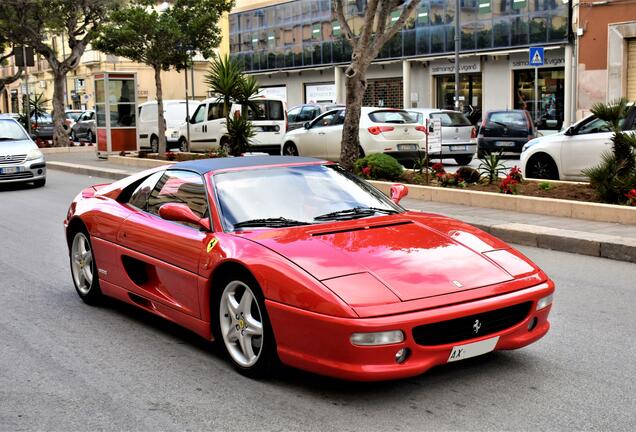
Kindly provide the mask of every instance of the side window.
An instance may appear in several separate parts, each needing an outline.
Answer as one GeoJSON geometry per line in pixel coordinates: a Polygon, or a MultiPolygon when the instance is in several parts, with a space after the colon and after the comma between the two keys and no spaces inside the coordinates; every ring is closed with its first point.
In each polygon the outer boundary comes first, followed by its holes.
{"type": "Polygon", "coordinates": [[[207,120],[213,120],[218,119],[223,117],[223,104],[215,103],[210,103],[208,106],[207,120]]]}
{"type": "Polygon", "coordinates": [[[337,117],[335,120],[334,126],[335,125],[342,125],[344,124],[345,116],[345,110],[339,110],[338,113],[337,117]]]}
{"type": "Polygon", "coordinates": [[[578,135],[587,134],[610,132],[611,130],[609,125],[605,121],[598,118],[594,118],[594,119],[583,125],[578,129],[577,133],[578,135]]]}
{"type": "Polygon", "coordinates": [[[142,210],[146,210],[147,206],[148,199],[151,192],[165,171],[160,171],[155,173],[148,177],[137,186],[132,193],[127,203],[132,206],[142,210]]]}
{"type": "Polygon", "coordinates": [[[200,105],[195,112],[192,117],[193,120],[192,123],[200,123],[204,121],[205,119],[206,109],[206,105],[204,104],[205,105],[200,105]]]}
{"type": "MultiPolygon", "coordinates": [[[[148,199],[147,212],[157,215],[159,214],[159,208],[166,203],[184,203],[198,216],[202,218],[208,216],[208,211],[205,188],[202,177],[198,174],[189,171],[171,170],[167,170],[161,177],[153,189],[148,199]]],[[[199,227],[191,224],[183,224],[197,228],[199,227]]]]}
{"type": "Polygon", "coordinates": [[[90,112],[88,116],[88,120],[93,120],[95,117],[95,112],[90,112]]]}
{"type": "Polygon", "coordinates": [[[336,119],[338,115],[338,112],[331,112],[327,114],[320,117],[316,120],[312,126],[312,128],[318,128],[323,127],[332,126],[336,119]]]}
{"type": "Polygon", "coordinates": [[[291,122],[295,122],[300,121],[299,114],[301,112],[301,108],[303,107],[296,107],[288,111],[288,121],[291,122]]]}
{"type": "Polygon", "coordinates": [[[315,108],[310,106],[306,106],[302,108],[302,110],[299,115],[298,120],[304,122],[313,120],[313,119],[317,116],[313,115],[313,109],[315,108]]]}

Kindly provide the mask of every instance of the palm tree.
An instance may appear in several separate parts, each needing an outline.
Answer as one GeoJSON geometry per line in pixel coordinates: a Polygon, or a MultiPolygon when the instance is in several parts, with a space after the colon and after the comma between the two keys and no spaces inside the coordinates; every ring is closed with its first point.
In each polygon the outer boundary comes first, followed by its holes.
{"type": "Polygon", "coordinates": [[[238,89],[244,79],[239,62],[230,58],[227,54],[222,57],[217,57],[211,62],[209,70],[205,77],[205,81],[213,93],[219,94],[224,104],[224,116],[228,117],[230,112],[232,100],[236,95],[238,89]]]}

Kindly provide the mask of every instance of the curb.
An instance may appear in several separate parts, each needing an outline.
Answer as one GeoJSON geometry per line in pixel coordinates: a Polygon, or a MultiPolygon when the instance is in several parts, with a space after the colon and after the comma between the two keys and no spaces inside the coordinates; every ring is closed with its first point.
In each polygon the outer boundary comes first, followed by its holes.
{"type": "Polygon", "coordinates": [[[83,152],[96,152],[96,147],[92,145],[88,146],[80,146],[58,147],[50,147],[38,148],[44,154],[68,153],[83,152]]]}
{"type": "MultiPolygon", "coordinates": [[[[600,234],[595,234],[584,232],[517,223],[512,223],[488,225],[466,221],[470,224],[497,237],[506,242],[552,250],[606,258],[621,261],[636,263],[636,239],[600,234]]],[[[63,162],[47,162],[47,168],[73,173],[118,180],[131,175],[132,173],[124,170],[100,168],[63,162]]]]}

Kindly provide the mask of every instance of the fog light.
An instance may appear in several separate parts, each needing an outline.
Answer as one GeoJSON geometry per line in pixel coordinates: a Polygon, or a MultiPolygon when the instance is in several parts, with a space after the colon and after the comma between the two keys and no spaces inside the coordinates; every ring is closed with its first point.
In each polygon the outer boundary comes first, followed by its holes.
{"type": "Polygon", "coordinates": [[[548,306],[552,304],[553,298],[553,294],[551,294],[547,296],[540,299],[537,303],[536,309],[537,311],[547,307],[548,306]]]}
{"type": "Polygon", "coordinates": [[[403,348],[399,350],[396,352],[395,357],[396,362],[400,364],[404,362],[408,357],[410,350],[407,348],[403,348]]]}
{"type": "Polygon", "coordinates": [[[37,175],[40,175],[44,172],[43,171],[42,169],[38,169],[37,173],[39,174],[37,175]]]}
{"type": "Polygon", "coordinates": [[[532,331],[537,325],[538,321],[537,317],[534,317],[530,322],[528,325],[528,331],[532,331]]]}
{"type": "Polygon", "coordinates": [[[396,330],[392,331],[377,332],[363,333],[353,333],[350,338],[350,340],[353,345],[364,346],[370,346],[385,345],[399,343],[404,341],[404,333],[400,330],[396,330]]]}

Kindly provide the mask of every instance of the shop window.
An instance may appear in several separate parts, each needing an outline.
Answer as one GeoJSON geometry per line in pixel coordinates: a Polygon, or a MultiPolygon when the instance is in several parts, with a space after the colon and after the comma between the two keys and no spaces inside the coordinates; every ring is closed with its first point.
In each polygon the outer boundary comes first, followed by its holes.
{"type": "Polygon", "coordinates": [[[429,22],[429,15],[428,8],[427,6],[423,6],[417,13],[417,24],[420,26],[427,25],[429,22]]]}
{"type": "Polygon", "coordinates": [[[476,48],[480,49],[484,49],[491,48],[493,44],[493,36],[492,25],[491,21],[480,21],[477,23],[475,23],[477,28],[476,37],[476,48]]]}
{"type": "Polygon", "coordinates": [[[491,14],[492,10],[492,1],[490,0],[479,0],[478,9],[478,14],[491,14]]]}
{"type": "Polygon", "coordinates": [[[418,28],[416,31],[416,54],[428,54],[430,51],[430,28],[418,28]]]}
{"type": "Polygon", "coordinates": [[[564,68],[540,68],[538,71],[538,79],[537,83],[538,91],[538,96],[535,101],[535,69],[516,70],[514,74],[515,98],[514,107],[517,109],[524,109],[530,112],[533,119],[539,122],[539,129],[558,130],[562,127],[563,119],[564,89],[564,68]]]}
{"type": "MultiPolygon", "coordinates": [[[[459,98],[460,109],[466,112],[481,111],[482,99],[482,81],[480,73],[472,73],[470,74],[460,74],[459,98]]],[[[455,82],[454,75],[441,75],[436,78],[437,84],[437,108],[454,110],[455,82]]]]}
{"type": "Polygon", "coordinates": [[[512,8],[516,10],[523,10],[527,9],[528,4],[527,0],[512,0],[512,8]]]}
{"type": "Polygon", "coordinates": [[[322,37],[321,26],[318,22],[317,24],[313,24],[312,29],[312,38],[315,40],[320,40],[322,37]]]}

